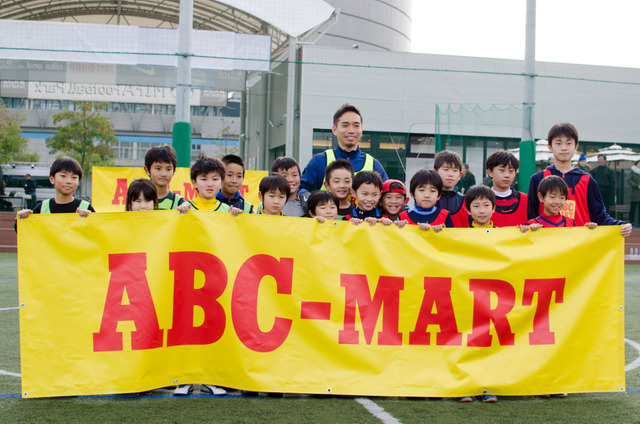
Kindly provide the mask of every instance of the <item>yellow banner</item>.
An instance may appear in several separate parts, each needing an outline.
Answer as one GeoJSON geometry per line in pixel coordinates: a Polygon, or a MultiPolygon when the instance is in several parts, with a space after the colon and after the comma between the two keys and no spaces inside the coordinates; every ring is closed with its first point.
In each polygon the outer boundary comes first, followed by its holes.
{"type": "MultiPolygon", "coordinates": [[[[93,167],[92,176],[92,205],[97,212],[116,212],[125,210],[126,196],[129,184],[136,178],[148,178],[143,167],[93,167]]],[[[240,191],[244,198],[253,205],[255,210],[259,204],[258,193],[259,184],[262,178],[267,175],[267,171],[246,171],[242,187],[240,191]]],[[[177,168],[169,188],[187,200],[192,200],[197,194],[195,189],[191,183],[189,168],[177,168]]]]}
{"type": "Polygon", "coordinates": [[[353,225],[347,222],[318,223],[310,219],[191,211],[181,217],[176,211],[91,214],[88,218],[70,215],[33,215],[18,224],[20,327],[23,397],[37,397],[136,392],[183,383],[205,383],[248,390],[268,392],[404,396],[465,396],[487,392],[498,395],[528,395],[569,392],[624,391],[623,239],[619,227],[544,229],[523,234],[516,229],[446,229],[437,234],[412,227],[353,225]]]}

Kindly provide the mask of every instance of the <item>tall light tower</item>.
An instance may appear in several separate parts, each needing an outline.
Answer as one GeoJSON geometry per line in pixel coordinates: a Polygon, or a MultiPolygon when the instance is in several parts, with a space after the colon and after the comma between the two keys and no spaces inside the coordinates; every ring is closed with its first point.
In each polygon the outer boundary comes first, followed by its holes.
{"type": "Polygon", "coordinates": [[[532,175],[536,172],[535,153],[534,120],[535,92],[534,80],[535,76],[535,32],[536,10],[536,0],[527,0],[526,21],[525,51],[524,68],[523,72],[524,82],[523,110],[522,115],[522,135],[520,145],[520,153],[519,190],[526,193],[528,191],[529,181],[532,175]]]}

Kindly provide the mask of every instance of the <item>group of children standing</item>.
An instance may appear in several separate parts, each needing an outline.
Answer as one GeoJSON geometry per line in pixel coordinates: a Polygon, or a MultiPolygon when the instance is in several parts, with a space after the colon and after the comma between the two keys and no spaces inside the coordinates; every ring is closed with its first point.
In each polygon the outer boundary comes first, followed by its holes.
{"type": "MultiPolygon", "coordinates": [[[[437,232],[452,227],[492,228],[497,227],[518,227],[523,232],[542,228],[585,226],[593,229],[600,225],[622,225],[621,235],[630,236],[632,225],[614,219],[606,213],[597,184],[589,174],[573,166],[570,161],[578,147],[578,135],[574,126],[568,123],[553,125],[548,136],[549,148],[555,159],[555,164],[533,175],[530,181],[529,196],[511,188],[518,170],[519,160],[505,150],[492,153],[486,161],[487,172],[492,181],[492,187],[477,185],[470,187],[464,196],[455,189],[462,175],[462,161],[456,153],[444,150],[435,155],[434,169],[423,169],[415,173],[410,180],[409,193],[414,202],[412,207],[407,207],[409,199],[405,185],[399,180],[383,180],[376,171],[355,172],[349,160],[336,159],[326,165],[322,189],[311,193],[300,189],[300,167],[292,157],[280,157],[272,163],[271,174],[260,180],[258,197],[262,203],[256,207],[244,199],[240,191],[245,175],[245,164],[239,156],[229,155],[220,160],[204,156],[198,158],[190,168],[190,177],[198,195],[189,202],[168,189],[177,165],[176,153],[171,146],[156,146],[146,153],[144,169],[149,178],[136,179],[129,185],[126,202],[126,211],[144,211],[158,209],[175,209],[185,214],[189,209],[224,212],[236,216],[242,213],[301,217],[310,216],[320,222],[339,219],[348,220],[357,225],[365,221],[371,224],[396,225],[401,228],[408,224],[437,232]]],[[[25,209],[18,212],[18,219],[26,218],[32,213],[78,213],[85,217],[95,210],[87,201],[75,199],[73,195],[82,177],[82,169],[75,159],[61,158],[52,163],[49,178],[55,189],[55,198],[43,201],[32,210],[25,209]]],[[[212,385],[203,385],[202,389],[214,395],[226,394],[225,389],[212,385]]],[[[186,395],[193,389],[191,384],[176,387],[175,395],[186,395]]],[[[498,400],[493,395],[485,394],[481,400],[490,402],[498,400]]],[[[471,401],[472,397],[462,397],[460,401],[471,401]]]]}
{"type": "Polygon", "coordinates": [[[462,161],[455,152],[445,150],[435,154],[434,169],[421,169],[410,179],[409,192],[414,202],[413,208],[407,206],[409,198],[404,184],[396,180],[382,181],[378,174],[368,171],[358,172],[355,176],[351,164],[345,160],[337,160],[326,166],[324,189],[333,193],[333,198],[319,191],[309,197],[309,215],[318,219],[347,219],[357,224],[365,220],[372,225],[378,223],[399,225],[414,224],[425,230],[440,231],[444,228],[474,228],[519,227],[523,232],[546,227],[550,228],[584,226],[594,229],[598,225],[622,225],[621,234],[627,237],[632,231],[631,225],[615,219],[607,214],[597,184],[589,174],[572,166],[571,159],[578,147],[578,134],[574,126],[568,123],[553,125],[548,136],[549,148],[555,158],[555,165],[533,175],[530,181],[529,196],[511,188],[515,180],[520,163],[513,154],[503,150],[492,153],[486,160],[487,173],[492,180],[492,187],[477,184],[468,189],[464,196],[455,189],[462,175],[462,161]],[[331,207],[317,208],[328,203],[336,204],[331,207]],[[356,204],[349,201],[351,194],[355,197],[356,204]]]}

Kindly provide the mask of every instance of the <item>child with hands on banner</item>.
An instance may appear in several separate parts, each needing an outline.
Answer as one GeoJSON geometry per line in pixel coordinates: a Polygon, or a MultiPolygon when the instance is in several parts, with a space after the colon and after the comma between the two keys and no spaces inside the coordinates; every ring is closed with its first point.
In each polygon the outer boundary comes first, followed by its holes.
{"type": "Polygon", "coordinates": [[[158,202],[157,193],[155,187],[151,181],[142,177],[131,182],[127,191],[126,206],[126,211],[150,211],[158,208],[158,202]]]}
{"type": "Polygon", "coordinates": [[[186,212],[190,209],[190,204],[177,194],[169,190],[169,185],[174,175],[177,164],[177,156],[175,150],[169,145],[152,147],[145,155],[145,163],[144,170],[156,188],[158,199],[158,209],[165,210],[178,209],[181,214],[186,212]]]}
{"type": "Polygon", "coordinates": [[[376,207],[380,201],[382,186],[382,179],[378,173],[374,171],[360,171],[354,178],[352,187],[355,192],[357,206],[353,208],[348,214],[343,217],[343,220],[348,220],[357,225],[366,220],[371,226],[381,222],[386,225],[391,224],[391,220],[382,217],[376,207]]]}
{"type": "Polygon", "coordinates": [[[351,201],[352,189],[352,185],[354,177],[354,171],[353,167],[349,161],[345,159],[337,159],[329,164],[325,169],[325,174],[322,191],[329,191],[335,195],[338,200],[338,219],[342,219],[351,212],[351,210],[357,206],[351,201]]]}
{"type": "Polygon", "coordinates": [[[394,222],[399,223],[399,213],[408,209],[407,204],[408,200],[406,186],[401,181],[389,179],[383,183],[381,192],[380,207],[383,218],[387,218],[394,222]]]}
{"type": "MultiPolygon", "coordinates": [[[[496,197],[493,190],[484,185],[472,185],[466,192],[464,196],[465,207],[468,214],[471,228],[495,228],[491,219],[496,209],[496,197]]],[[[496,396],[485,392],[481,397],[481,401],[491,403],[498,400],[496,396]]],[[[475,398],[471,396],[465,396],[458,399],[461,402],[472,402],[475,398]]]]}
{"type": "MultiPolygon", "coordinates": [[[[543,208],[542,214],[535,218],[528,221],[527,227],[534,231],[540,228],[550,228],[573,227],[577,226],[575,220],[571,218],[561,215],[561,211],[565,204],[567,199],[569,190],[567,185],[563,179],[555,175],[551,175],[544,178],[538,186],[538,191],[537,196],[539,201],[543,208]]],[[[591,229],[595,229],[598,225],[593,222],[589,222],[584,225],[591,229]]]]}
{"type": "Polygon", "coordinates": [[[227,155],[222,158],[222,162],[225,167],[225,176],[223,179],[221,188],[216,197],[217,199],[228,206],[240,209],[245,213],[254,213],[253,205],[247,201],[242,195],[240,191],[244,182],[245,170],[245,164],[241,157],[234,155],[227,155]]]}
{"type": "Polygon", "coordinates": [[[224,212],[230,212],[231,216],[236,216],[243,212],[241,209],[230,206],[222,202],[216,198],[225,176],[225,168],[222,162],[215,158],[200,156],[191,167],[190,173],[192,183],[196,189],[197,193],[196,198],[189,201],[193,209],[198,210],[224,212]]]}
{"type": "Polygon", "coordinates": [[[494,191],[485,185],[474,185],[469,188],[465,194],[464,198],[465,202],[465,206],[471,222],[470,227],[473,228],[495,228],[492,218],[496,209],[496,197],[494,191]]]}
{"type": "MultiPolygon", "coordinates": [[[[191,167],[191,180],[198,193],[195,199],[190,201],[191,206],[196,210],[208,211],[229,212],[235,217],[243,211],[234,207],[230,207],[215,198],[220,189],[225,173],[225,169],[223,163],[217,159],[204,156],[200,156],[191,167]]],[[[216,396],[222,396],[227,394],[226,390],[220,387],[210,384],[201,384],[201,391],[216,396]]],[[[177,386],[174,392],[174,396],[184,396],[189,394],[193,389],[193,384],[182,384],[177,386]]]]}
{"type": "MultiPolygon", "coordinates": [[[[47,199],[38,204],[33,210],[25,209],[18,211],[17,215],[17,219],[26,219],[32,213],[38,214],[61,213],[77,213],[82,217],[87,217],[90,212],[96,212],[91,204],[87,201],[74,198],[73,194],[77,188],[82,178],[83,172],[81,166],[75,159],[64,157],[54,161],[50,169],[49,181],[54,187],[56,196],[52,199],[47,199]]],[[[17,230],[17,220],[13,227],[17,230]]]]}
{"type": "Polygon", "coordinates": [[[576,226],[582,226],[590,222],[594,222],[599,225],[622,225],[621,234],[626,237],[631,234],[632,226],[622,221],[612,218],[606,211],[598,185],[588,172],[587,173],[572,165],[571,160],[578,148],[578,131],[572,124],[564,122],[553,126],[548,133],[548,147],[555,159],[555,164],[548,167],[544,170],[536,173],[530,178],[528,205],[528,218],[534,219],[544,212],[542,204],[538,196],[532,194],[538,192],[538,186],[545,177],[553,175],[562,178],[568,187],[568,192],[562,214],[568,218],[575,220],[576,226]]]}
{"type": "Polygon", "coordinates": [[[511,186],[515,179],[519,166],[519,161],[513,154],[504,150],[493,152],[486,160],[487,175],[493,180],[492,189],[495,195],[495,211],[492,218],[493,223],[496,227],[521,226],[527,222],[527,216],[528,198],[527,194],[513,190],[511,186]]]}
{"type": "Polygon", "coordinates": [[[414,225],[418,225],[420,229],[425,230],[433,229],[435,232],[439,232],[445,227],[454,227],[453,223],[448,210],[438,207],[437,203],[441,196],[443,188],[443,183],[438,171],[423,169],[415,173],[410,182],[410,192],[415,204],[414,207],[400,213],[399,220],[414,225]]]}
{"type": "Polygon", "coordinates": [[[338,200],[333,193],[325,191],[319,190],[314,192],[309,196],[307,206],[308,204],[308,211],[311,218],[315,218],[319,223],[323,223],[326,220],[338,220],[338,200]]]}

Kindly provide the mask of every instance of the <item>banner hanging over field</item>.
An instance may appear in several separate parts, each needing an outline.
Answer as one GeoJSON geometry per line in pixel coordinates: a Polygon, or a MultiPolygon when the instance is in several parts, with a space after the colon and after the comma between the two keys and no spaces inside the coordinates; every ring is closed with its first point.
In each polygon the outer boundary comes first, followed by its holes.
{"type": "Polygon", "coordinates": [[[155,211],[93,214],[86,218],[70,215],[34,215],[18,223],[20,322],[23,398],[136,392],[183,383],[205,383],[247,390],[268,392],[403,396],[475,396],[485,391],[498,395],[530,395],[567,392],[624,391],[623,239],[619,227],[544,229],[523,234],[516,229],[445,229],[439,234],[410,226],[403,228],[328,222],[320,224],[311,219],[202,212],[155,211]]]}
{"type": "MultiPolygon", "coordinates": [[[[137,178],[148,178],[142,167],[94,167],[92,174],[92,204],[97,212],[116,212],[125,210],[126,196],[129,184],[137,178]]],[[[191,181],[189,168],[177,168],[169,188],[187,200],[191,200],[196,197],[197,193],[191,181]]],[[[243,184],[240,190],[245,199],[254,205],[254,211],[259,204],[258,193],[259,184],[263,177],[267,175],[267,171],[246,171],[243,184]]]]}

